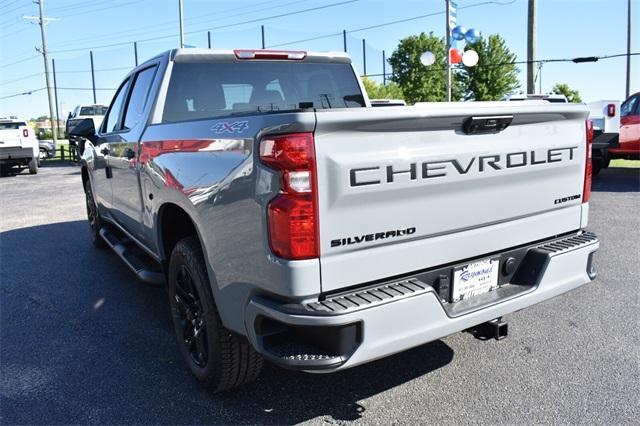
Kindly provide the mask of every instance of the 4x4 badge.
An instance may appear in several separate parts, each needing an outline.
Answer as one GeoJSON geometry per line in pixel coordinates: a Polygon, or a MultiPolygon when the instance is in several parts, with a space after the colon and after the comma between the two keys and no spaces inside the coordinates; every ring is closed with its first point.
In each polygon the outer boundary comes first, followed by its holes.
{"type": "Polygon", "coordinates": [[[248,128],[248,121],[238,121],[234,122],[222,122],[212,126],[210,130],[216,133],[240,133],[248,128]]]}

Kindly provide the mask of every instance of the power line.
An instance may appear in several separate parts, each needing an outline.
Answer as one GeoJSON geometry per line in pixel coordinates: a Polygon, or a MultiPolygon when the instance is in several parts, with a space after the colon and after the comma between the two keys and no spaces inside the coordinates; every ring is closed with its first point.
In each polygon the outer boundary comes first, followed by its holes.
{"type": "Polygon", "coordinates": [[[85,15],[86,14],[93,13],[105,10],[109,10],[142,2],[143,0],[133,0],[135,1],[130,1],[126,3],[118,4],[100,8],[69,14],[64,15],[66,14],[61,15],[62,17],[67,18],[75,16],[85,15]]]}
{"type": "Polygon", "coordinates": [[[38,76],[41,76],[45,74],[41,72],[39,73],[37,73],[29,75],[14,79],[1,82],[0,81],[0,86],[15,82],[21,81],[24,80],[38,76]]]}
{"type": "Polygon", "coordinates": [[[2,11],[3,15],[5,15],[5,16],[11,13],[30,6],[29,4],[23,4],[19,6],[10,10],[6,11],[2,11]]]}
{"type": "MultiPolygon", "coordinates": [[[[510,65],[520,65],[532,63],[534,64],[543,63],[554,63],[571,62],[576,63],[593,62],[597,62],[600,60],[614,59],[615,58],[640,55],[640,52],[634,52],[628,55],[626,53],[597,56],[593,56],[570,58],[560,58],[542,59],[530,61],[525,60],[519,61],[512,61],[490,64],[492,63],[479,63],[473,67],[484,67],[488,68],[505,66],[510,65]]],[[[430,70],[445,70],[445,67],[431,65],[427,67],[430,70]]],[[[383,74],[367,74],[366,77],[376,77],[383,76],[383,74]]],[[[461,65],[453,68],[459,70],[465,68],[461,65]]],[[[392,73],[385,74],[390,78],[392,73]]]]}
{"type": "Polygon", "coordinates": [[[46,90],[46,86],[42,88],[29,90],[29,91],[19,93],[11,95],[0,97],[0,100],[7,99],[19,96],[28,95],[32,95],[30,94],[35,93],[41,91],[46,90]]]}
{"type": "Polygon", "coordinates": [[[21,0],[16,0],[12,1],[8,2],[9,3],[4,2],[2,2],[7,4],[0,5],[0,9],[2,9],[16,3],[20,1],[21,0]]]}
{"type": "MultiPolygon", "coordinates": [[[[20,81],[29,79],[35,77],[42,76],[45,74],[42,72],[39,73],[31,74],[14,79],[0,82],[0,86],[20,81]]],[[[123,70],[131,70],[134,66],[127,66],[125,67],[117,67],[100,69],[96,69],[92,72],[96,73],[99,72],[103,72],[123,70]]],[[[90,73],[91,73],[91,70],[68,70],[64,71],[56,71],[55,75],[62,74],[90,73]]],[[[50,72],[50,75],[54,74],[50,72]]]]}
{"type": "MultiPolygon", "coordinates": [[[[305,0],[297,0],[274,6],[273,3],[280,0],[272,0],[264,2],[256,3],[245,8],[240,8],[226,9],[215,13],[199,15],[196,20],[184,20],[189,25],[196,25],[210,21],[209,16],[215,16],[217,20],[224,19],[251,14],[266,10],[271,10],[288,6],[294,4],[303,2],[305,0]],[[269,4],[268,7],[261,8],[254,10],[236,13],[230,15],[225,13],[230,11],[235,12],[245,9],[253,8],[264,4],[269,4]]],[[[163,21],[151,26],[143,27],[134,30],[119,32],[119,35],[95,38],[86,38],[82,40],[91,42],[98,40],[103,41],[108,40],[119,39],[124,35],[132,37],[137,36],[143,36],[147,34],[153,34],[162,33],[166,29],[157,29],[166,25],[175,24],[175,19],[170,21],[163,21]],[[141,30],[141,28],[155,28],[155,30],[141,30]]],[[[77,40],[64,42],[58,43],[57,46],[65,46],[77,44],[77,40]]]]}
{"type": "Polygon", "coordinates": [[[89,8],[99,5],[107,3],[112,3],[113,7],[117,7],[120,5],[112,0],[99,0],[97,1],[88,1],[90,2],[85,1],[73,4],[62,6],[54,7],[49,9],[49,13],[53,13],[58,14],[78,9],[89,8]]]}
{"type": "Polygon", "coordinates": [[[117,89],[115,88],[92,88],[72,87],[59,87],[56,89],[61,90],[68,90],[87,91],[97,90],[104,91],[114,91],[117,89]]]}
{"type": "MultiPolygon", "coordinates": [[[[11,2],[0,6],[0,10],[2,10],[16,3],[20,2],[20,0],[15,0],[11,2]]],[[[20,6],[19,5],[18,9],[23,7],[25,6],[24,4],[20,6]]],[[[8,12],[3,12],[6,13],[10,13],[8,12]]]]}
{"type": "Polygon", "coordinates": [[[14,65],[32,60],[36,58],[40,58],[40,55],[36,55],[24,59],[13,62],[8,64],[4,64],[0,66],[0,69],[12,66],[13,65],[14,65]]]}
{"type": "MultiPolygon", "coordinates": [[[[98,69],[94,69],[94,72],[104,72],[111,71],[126,70],[130,70],[135,66],[131,65],[133,66],[114,67],[110,68],[98,69]]],[[[61,71],[57,71],[56,74],[64,74],[85,73],[89,73],[92,71],[90,70],[65,70],[61,71]]]]}
{"type": "MultiPolygon", "coordinates": [[[[435,12],[431,13],[387,22],[350,30],[346,30],[346,33],[354,33],[383,27],[412,21],[445,14],[447,12],[443,10],[444,11],[435,12]]],[[[343,32],[339,32],[294,41],[268,46],[270,48],[286,46],[303,42],[313,41],[336,36],[344,34],[343,32]]],[[[491,4],[495,4],[500,6],[504,6],[512,4],[518,0],[512,0],[507,2],[490,1],[486,1],[461,7],[458,7],[458,10],[467,9],[491,4]]]]}
{"type": "MultiPolygon", "coordinates": [[[[360,1],[358,0],[346,0],[321,6],[310,8],[259,18],[234,23],[210,28],[188,32],[185,32],[186,35],[205,33],[211,30],[227,28],[240,25],[264,21],[278,18],[288,16],[339,6],[360,1]]],[[[53,51],[51,53],[58,53],[73,52],[85,50],[119,46],[132,44],[134,41],[128,41],[126,42],[122,42],[103,45],[53,51]]],[[[176,37],[175,33],[170,35],[154,37],[135,41],[139,42],[152,41],[176,37]]]]}
{"type": "MultiPolygon", "coordinates": [[[[573,58],[561,58],[543,59],[531,61],[535,63],[550,63],[567,62],[580,63],[580,61],[576,62],[576,59],[589,58],[591,62],[621,57],[626,57],[628,53],[621,53],[619,54],[615,54],[596,56],[573,58]]],[[[525,64],[530,61],[512,61],[510,62],[506,62],[494,64],[479,64],[475,66],[493,67],[511,65],[525,64]]],[[[45,88],[39,88],[2,97],[0,97],[0,100],[19,96],[28,95],[47,89],[45,88]]],[[[58,90],[90,91],[94,88],[74,87],[58,87],[58,90]]],[[[115,88],[97,88],[94,90],[107,91],[115,91],[115,88]]],[[[383,74],[369,74],[365,77],[378,77],[383,76],[383,74]]],[[[628,55],[631,56],[636,56],[640,55],[640,52],[633,52],[628,55]]],[[[430,69],[444,70],[444,67],[440,67],[434,68],[432,65],[430,69]]],[[[105,72],[106,69],[100,70],[105,72]]]]}

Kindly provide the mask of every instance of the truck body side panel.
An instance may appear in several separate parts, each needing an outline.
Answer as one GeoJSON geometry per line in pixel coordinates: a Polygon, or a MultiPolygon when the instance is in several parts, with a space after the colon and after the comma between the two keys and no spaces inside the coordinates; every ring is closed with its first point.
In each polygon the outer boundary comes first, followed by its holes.
{"type": "Polygon", "coordinates": [[[304,298],[320,293],[320,273],[318,259],[292,262],[277,258],[270,253],[266,223],[266,204],[279,190],[279,176],[257,162],[256,141],[267,133],[312,132],[316,123],[313,112],[233,117],[216,120],[203,120],[149,126],[143,135],[140,156],[141,184],[144,203],[144,230],[153,248],[166,259],[170,253],[164,253],[161,241],[161,209],[169,204],[177,205],[192,218],[201,240],[214,293],[225,327],[244,333],[243,318],[237,313],[242,311],[250,296],[261,291],[292,298],[304,298]],[[233,132],[211,130],[224,128],[221,123],[229,125],[235,122],[246,122],[244,126],[236,126],[233,132]]]}

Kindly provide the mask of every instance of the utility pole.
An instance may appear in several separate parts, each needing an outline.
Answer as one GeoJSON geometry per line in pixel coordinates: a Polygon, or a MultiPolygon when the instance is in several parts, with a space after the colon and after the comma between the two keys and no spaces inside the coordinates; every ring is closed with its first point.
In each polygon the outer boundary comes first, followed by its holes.
{"type": "Polygon", "coordinates": [[[527,37],[527,93],[535,93],[535,65],[536,55],[537,33],[537,0],[528,0],[528,14],[527,37]]]}
{"type": "Polygon", "coordinates": [[[446,4],[446,39],[445,37],[446,45],[446,99],[447,102],[451,102],[451,87],[452,83],[451,62],[451,29],[451,0],[445,0],[446,4]]]}
{"type": "Polygon", "coordinates": [[[631,76],[630,67],[631,69],[631,0],[628,0],[627,11],[627,45],[626,68],[626,90],[625,95],[626,93],[625,99],[629,98],[630,94],[631,76]]]}
{"type": "Polygon", "coordinates": [[[34,2],[39,5],[39,16],[23,16],[23,18],[36,23],[40,26],[41,33],[42,45],[40,52],[43,56],[45,73],[46,84],[48,99],[50,124],[51,122],[52,137],[55,144],[57,141],[57,122],[54,126],[54,109],[52,92],[51,88],[50,79],[48,55],[46,45],[46,40],[45,27],[49,21],[56,20],[55,18],[44,18],[44,0],[38,0],[34,2]]]}
{"type": "Polygon", "coordinates": [[[183,17],[183,0],[179,0],[179,21],[180,41],[180,48],[184,48],[184,38],[183,17]]]}
{"type": "Polygon", "coordinates": [[[264,51],[265,47],[265,29],[264,25],[261,25],[261,34],[262,48],[264,51]]]}

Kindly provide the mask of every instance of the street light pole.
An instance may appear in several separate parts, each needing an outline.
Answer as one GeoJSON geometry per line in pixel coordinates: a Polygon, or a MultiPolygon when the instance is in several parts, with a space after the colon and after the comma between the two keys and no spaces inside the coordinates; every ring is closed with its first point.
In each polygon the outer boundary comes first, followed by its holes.
{"type": "Polygon", "coordinates": [[[184,48],[184,38],[183,17],[183,0],[179,0],[179,22],[180,42],[180,48],[184,48]]]}
{"type": "Polygon", "coordinates": [[[451,56],[450,52],[451,48],[451,26],[450,17],[451,7],[450,0],[445,0],[446,4],[446,69],[446,98],[447,102],[451,102],[451,87],[452,83],[451,62],[451,56]]]}

